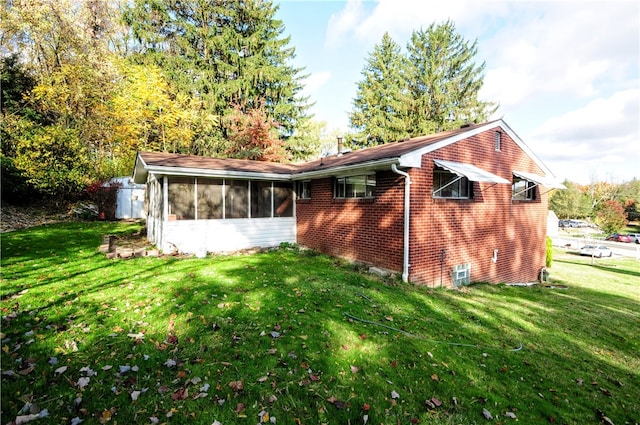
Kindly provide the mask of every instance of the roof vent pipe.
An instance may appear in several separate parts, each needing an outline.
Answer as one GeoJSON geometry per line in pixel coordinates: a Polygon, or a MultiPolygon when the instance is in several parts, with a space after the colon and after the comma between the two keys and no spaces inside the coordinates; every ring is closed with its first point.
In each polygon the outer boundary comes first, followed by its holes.
{"type": "Polygon", "coordinates": [[[403,282],[408,282],[410,264],[409,263],[409,241],[410,203],[410,190],[411,180],[409,174],[398,169],[394,162],[391,166],[392,171],[397,174],[403,176],[405,181],[404,196],[404,233],[403,237],[404,241],[403,260],[403,269],[402,278],[403,282]]]}

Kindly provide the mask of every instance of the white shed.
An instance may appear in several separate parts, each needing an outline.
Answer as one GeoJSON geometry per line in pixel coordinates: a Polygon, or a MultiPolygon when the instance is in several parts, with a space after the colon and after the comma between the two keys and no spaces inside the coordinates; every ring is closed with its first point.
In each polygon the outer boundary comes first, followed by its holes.
{"type": "Polygon", "coordinates": [[[144,218],[145,184],[135,184],[132,177],[125,176],[123,177],[117,177],[110,180],[110,183],[117,183],[121,185],[118,191],[116,203],[116,208],[115,219],[144,218]]]}

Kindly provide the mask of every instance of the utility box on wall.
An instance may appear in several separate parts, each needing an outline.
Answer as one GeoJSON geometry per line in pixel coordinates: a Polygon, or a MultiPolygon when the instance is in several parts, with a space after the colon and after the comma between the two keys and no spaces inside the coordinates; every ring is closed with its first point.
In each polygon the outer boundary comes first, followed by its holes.
{"type": "Polygon", "coordinates": [[[118,183],[121,185],[118,190],[116,205],[116,212],[115,219],[145,218],[144,217],[145,185],[134,183],[131,177],[119,177],[111,179],[110,183],[118,183]]]}

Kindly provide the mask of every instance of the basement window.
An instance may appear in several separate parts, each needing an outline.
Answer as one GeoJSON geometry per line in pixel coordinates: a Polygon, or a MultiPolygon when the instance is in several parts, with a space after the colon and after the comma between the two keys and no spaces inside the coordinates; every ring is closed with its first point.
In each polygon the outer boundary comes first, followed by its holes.
{"type": "Polygon", "coordinates": [[[453,285],[456,287],[469,285],[470,281],[471,263],[464,263],[466,264],[457,265],[453,267],[452,275],[453,285]]]}

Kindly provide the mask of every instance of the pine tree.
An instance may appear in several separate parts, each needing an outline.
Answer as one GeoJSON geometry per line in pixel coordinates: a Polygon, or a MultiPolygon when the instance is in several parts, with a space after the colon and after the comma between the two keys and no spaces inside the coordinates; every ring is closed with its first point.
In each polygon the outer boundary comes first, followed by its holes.
{"type": "Polygon", "coordinates": [[[414,31],[407,46],[409,67],[408,72],[408,87],[412,98],[410,127],[413,135],[425,134],[458,127],[464,123],[486,121],[491,113],[495,112],[496,106],[492,103],[479,100],[478,93],[483,84],[484,62],[479,65],[475,64],[474,59],[477,53],[477,40],[470,44],[455,32],[455,26],[450,20],[440,25],[431,24],[426,30],[414,31]]]}
{"type": "Polygon", "coordinates": [[[364,68],[362,72],[363,80],[358,83],[358,89],[353,104],[353,110],[349,116],[351,127],[355,129],[357,133],[351,144],[357,146],[372,146],[399,140],[408,136],[408,115],[409,99],[405,76],[406,64],[399,45],[393,41],[389,34],[385,32],[380,43],[375,46],[373,52],[369,54],[364,68]]]}
{"type": "Polygon", "coordinates": [[[219,125],[214,130],[214,134],[199,134],[196,139],[209,139],[209,144],[201,142],[196,153],[208,155],[219,153],[215,151],[221,140],[228,139],[230,129],[225,126],[226,116],[233,113],[233,105],[243,105],[246,113],[263,106],[269,118],[274,120],[283,139],[291,135],[298,121],[305,116],[308,107],[306,98],[301,97],[301,69],[292,67],[289,62],[295,55],[294,49],[288,46],[290,39],[282,36],[284,29],[282,22],[274,18],[277,8],[270,1],[252,0],[240,2],[227,0],[206,2],[194,0],[175,1],[167,0],[135,0],[124,16],[139,44],[140,60],[157,64],[182,94],[199,99],[203,111],[218,118],[219,125]]]}

